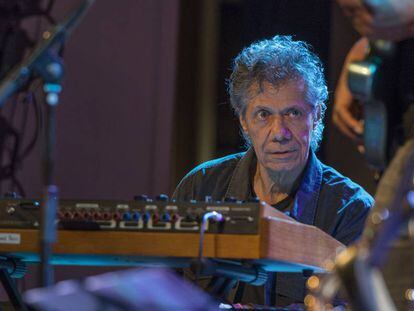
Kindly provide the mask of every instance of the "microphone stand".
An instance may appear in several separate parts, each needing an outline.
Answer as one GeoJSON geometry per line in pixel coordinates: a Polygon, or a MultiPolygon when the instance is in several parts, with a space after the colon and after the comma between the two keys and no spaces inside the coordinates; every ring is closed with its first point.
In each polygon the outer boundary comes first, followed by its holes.
{"type": "Polygon", "coordinates": [[[50,52],[46,53],[43,61],[39,62],[39,66],[35,66],[36,72],[43,78],[43,89],[45,96],[46,109],[45,128],[45,139],[42,158],[42,173],[44,189],[43,190],[43,199],[41,209],[40,236],[40,270],[41,282],[43,286],[49,286],[54,284],[53,268],[51,264],[52,250],[52,246],[56,239],[56,226],[55,222],[58,206],[58,188],[55,183],[55,161],[56,157],[55,153],[56,137],[56,113],[59,102],[59,94],[62,88],[61,83],[64,71],[64,67],[61,58],[50,52]]]}
{"type": "Polygon", "coordinates": [[[59,94],[62,88],[61,83],[64,73],[64,68],[62,60],[58,57],[56,47],[61,47],[72,31],[78,24],[95,0],[84,0],[81,4],[76,6],[65,19],[64,21],[55,26],[51,32],[45,32],[43,36],[43,41],[39,43],[32,53],[29,55],[6,76],[0,83],[0,108],[9,97],[20,89],[27,81],[33,72],[42,78],[43,84],[43,90],[45,94],[46,110],[45,139],[42,158],[43,198],[41,209],[40,248],[40,257],[41,261],[40,270],[41,284],[44,286],[49,286],[53,284],[53,270],[51,265],[52,251],[52,246],[56,239],[56,226],[55,222],[58,205],[58,189],[55,183],[55,153],[56,131],[56,112],[59,101],[59,94]]]}

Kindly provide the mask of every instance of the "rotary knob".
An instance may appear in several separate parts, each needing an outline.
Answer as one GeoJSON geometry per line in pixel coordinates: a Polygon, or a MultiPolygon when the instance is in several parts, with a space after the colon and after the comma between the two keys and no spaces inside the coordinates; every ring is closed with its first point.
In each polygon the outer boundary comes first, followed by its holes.
{"type": "Polygon", "coordinates": [[[161,201],[166,202],[170,199],[169,198],[168,196],[164,194],[159,194],[161,195],[156,196],[156,201],[161,201]]]}
{"type": "Polygon", "coordinates": [[[141,195],[135,195],[134,198],[135,201],[145,202],[149,201],[149,200],[148,196],[144,194],[139,194],[141,195]]]}
{"type": "Polygon", "coordinates": [[[261,200],[257,197],[253,197],[255,198],[251,198],[247,201],[250,202],[255,203],[259,203],[260,201],[261,200]]]}
{"type": "Polygon", "coordinates": [[[234,197],[227,197],[223,200],[226,202],[231,203],[237,202],[237,199],[234,197]]]}
{"type": "Polygon", "coordinates": [[[11,191],[9,191],[4,194],[4,198],[13,199],[21,198],[21,197],[17,192],[11,191]]]}

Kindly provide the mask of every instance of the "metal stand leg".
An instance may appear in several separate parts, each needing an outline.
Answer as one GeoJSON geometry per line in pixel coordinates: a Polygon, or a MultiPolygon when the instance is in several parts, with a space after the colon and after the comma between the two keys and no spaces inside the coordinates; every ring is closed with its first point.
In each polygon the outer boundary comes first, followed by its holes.
{"type": "Polygon", "coordinates": [[[227,298],[231,290],[235,285],[238,281],[234,279],[230,279],[222,277],[213,277],[208,286],[207,287],[207,291],[212,295],[224,301],[227,301],[227,298]]]}
{"type": "Polygon", "coordinates": [[[20,294],[16,287],[14,282],[11,278],[8,273],[5,269],[0,269],[0,281],[2,284],[10,299],[10,301],[16,311],[26,311],[28,310],[24,303],[20,294]]]}
{"type": "Polygon", "coordinates": [[[275,307],[276,305],[276,273],[269,272],[267,281],[265,285],[265,305],[268,306],[275,307]]]}
{"type": "Polygon", "coordinates": [[[233,303],[241,303],[243,298],[244,292],[246,285],[247,284],[243,282],[239,282],[237,290],[235,294],[235,295],[233,303]]]}

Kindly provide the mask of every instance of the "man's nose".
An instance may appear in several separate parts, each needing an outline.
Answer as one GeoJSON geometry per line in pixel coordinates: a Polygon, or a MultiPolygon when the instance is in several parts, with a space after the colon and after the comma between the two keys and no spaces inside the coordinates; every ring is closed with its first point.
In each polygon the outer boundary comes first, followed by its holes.
{"type": "Polygon", "coordinates": [[[272,140],[277,142],[281,142],[286,141],[291,139],[292,135],[291,131],[290,131],[285,122],[282,116],[274,116],[271,129],[272,140]]]}

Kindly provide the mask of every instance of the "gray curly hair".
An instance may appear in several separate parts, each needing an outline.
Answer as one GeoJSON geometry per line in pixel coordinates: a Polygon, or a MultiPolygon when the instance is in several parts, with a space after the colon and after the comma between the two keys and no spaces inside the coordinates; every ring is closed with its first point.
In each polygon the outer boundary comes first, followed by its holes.
{"type": "MultiPolygon", "coordinates": [[[[324,126],[323,119],[326,108],[325,102],[328,97],[328,93],[325,79],[323,66],[320,60],[311,50],[311,46],[302,41],[294,41],[291,36],[276,36],[271,39],[256,42],[245,48],[241,52],[234,60],[232,73],[228,81],[228,91],[230,98],[230,102],[237,116],[244,117],[249,99],[249,93],[253,84],[259,84],[259,91],[263,91],[263,83],[267,82],[271,84],[275,87],[279,87],[287,82],[301,80],[306,84],[306,99],[316,113],[318,105],[320,108],[320,116],[316,124],[311,140],[311,148],[315,151],[318,149],[322,136],[324,126]]],[[[246,143],[250,145],[249,139],[245,135],[246,143]]]]}

